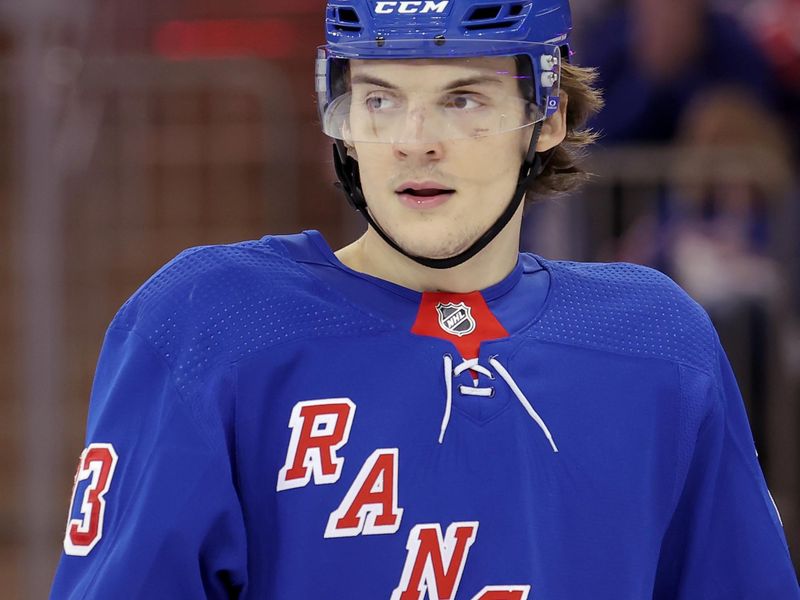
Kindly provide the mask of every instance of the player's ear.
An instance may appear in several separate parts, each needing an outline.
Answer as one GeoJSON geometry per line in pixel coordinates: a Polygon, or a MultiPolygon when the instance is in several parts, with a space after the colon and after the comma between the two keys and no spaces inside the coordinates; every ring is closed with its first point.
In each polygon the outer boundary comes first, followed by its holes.
{"type": "Polygon", "coordinates": [[[568,95],[562,89],[559,93],[560,101],[558,112],[547,118],[543,123],[539,139],[536,148],[536,152],[544,152],[553,148],[565,140],[567,131],[567,117],[568,95]]]}

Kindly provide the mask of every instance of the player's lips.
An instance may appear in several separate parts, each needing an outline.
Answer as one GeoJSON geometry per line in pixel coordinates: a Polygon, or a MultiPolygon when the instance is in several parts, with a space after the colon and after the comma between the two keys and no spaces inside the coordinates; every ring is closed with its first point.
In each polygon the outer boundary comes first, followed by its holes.
{"type": "Polygon", "coordinates": [[[432,208],[440,205],[447,201],[456,191],[435,181],[430,181],[416,182],[410,181],[402,183],[395,191],[402,203],[413,208],[432,208]]]}

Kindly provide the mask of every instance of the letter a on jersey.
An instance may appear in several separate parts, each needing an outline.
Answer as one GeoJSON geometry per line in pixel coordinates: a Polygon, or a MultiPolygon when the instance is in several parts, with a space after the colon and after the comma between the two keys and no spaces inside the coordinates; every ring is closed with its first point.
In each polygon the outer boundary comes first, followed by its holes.
{"type": "Polygon", "coordinates": [[[427,591],[429,600],[453,600],[456,596],[470,547],[475,541],[479,522],[455,522],[450,525],[443,540],[440,524],[423,524],[415,526],[410,532],[407,544],[408,554],[399,586],[393,592],[390,600],[423,600],[427,591]]]}
{"type": "Polygon", "coordinates": [[[366,461],[340,506],[330,515],[324,536],[328,538],[397,533],[400,526],[403,509],[398,507],[398,448],[376,450],[366,461]]]}
{"type": "Polygon", "coordinates": [[[280,470],[277,485],[277,491],[303,487],[311,481],[312,475],[316,485],[335,483],[339,479],[345,459],[336,455],[337,451],[347,443],[355,411],[355,404],[348,398],[303,401],[295,404],[288,424],[292,431],[285,464],[280,470]]]}

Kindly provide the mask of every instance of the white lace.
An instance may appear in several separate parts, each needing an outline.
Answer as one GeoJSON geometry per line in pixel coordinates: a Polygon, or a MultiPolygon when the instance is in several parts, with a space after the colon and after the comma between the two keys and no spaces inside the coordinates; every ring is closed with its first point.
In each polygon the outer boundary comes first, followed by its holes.
{"type": "MultiPolygon", "coordinates": [[[[442,444],[450,418],[452,407],[452,396],[453,378],[458,376],[467,370],[471,370],[486,377],[491,380],[495,379],[494,375],[487,368],[480,365],[478,358],[461,361],[463,362],[454,368],[452,356],[445,354],[444,359],[444,373],[446,389],[446,406],[440,430],[439,443],[442,444]]],[[[534,420],[545,435],[555,453],[559,451],[548,428],[540,416],[533,407],[507,370],[495,357],[490,357],[489,362],[509,387],[530,416],[534,420]]],[[[478,387],[478,380],[474,378],[472,387],[463,385],[459,385],[459,392],[463,395],[490,397],[494,396],[494,387],[478,387]]]]}

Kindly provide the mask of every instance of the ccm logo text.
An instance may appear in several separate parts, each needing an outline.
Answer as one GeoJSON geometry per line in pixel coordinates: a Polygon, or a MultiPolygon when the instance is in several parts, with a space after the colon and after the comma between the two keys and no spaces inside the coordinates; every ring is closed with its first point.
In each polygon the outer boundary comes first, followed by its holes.
{"type": "Polygon", "coordinates": [[[425,2],[419,1],[381,1],[376,3],[375,10],[376,14],[392,14],[396,13],[405,14],[409,14],[444,13],[449,3],[449,0],[438,1],[426,0],[425,2]]]}

